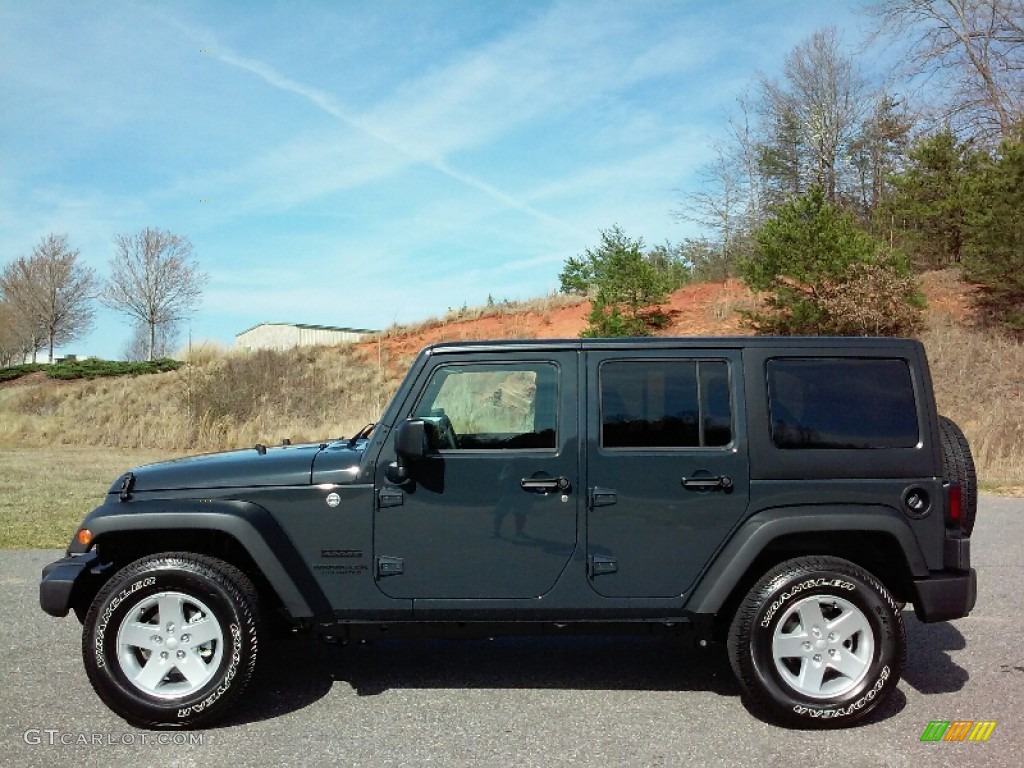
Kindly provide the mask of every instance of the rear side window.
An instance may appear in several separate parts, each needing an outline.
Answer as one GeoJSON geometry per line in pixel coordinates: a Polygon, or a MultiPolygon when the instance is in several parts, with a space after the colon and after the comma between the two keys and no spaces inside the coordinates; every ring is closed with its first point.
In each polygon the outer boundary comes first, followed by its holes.
{"type": "Polygon", "coordinates": [[[727,363],[723,361],[660,361],[634,360],[627,362],[606,362],[600,366],[601,416],[601,445],[606,448],[678,448],[727,446],[732,442],[732,417],[727,363]]]}
{"type": "Polygon", "coordinates": [[[804,359],[772,359],[767,362],[767,374],[772,436],[775,446],[790,449],[866,449],[915,447],[919,441],[919,429],[912,377],[906,361],[898,359],[808,358],[804,359]]]}

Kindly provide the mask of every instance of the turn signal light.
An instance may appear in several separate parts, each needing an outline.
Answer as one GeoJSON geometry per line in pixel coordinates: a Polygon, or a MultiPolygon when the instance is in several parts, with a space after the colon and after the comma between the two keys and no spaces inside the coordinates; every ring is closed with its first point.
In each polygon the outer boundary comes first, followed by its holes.
{"type": "Polygon", "coordinates": [[[91,542],[93,537],[91,532],[87,529],[80,529],[76,536],[78,543],[84,546],[88,546],[91,542]]]}

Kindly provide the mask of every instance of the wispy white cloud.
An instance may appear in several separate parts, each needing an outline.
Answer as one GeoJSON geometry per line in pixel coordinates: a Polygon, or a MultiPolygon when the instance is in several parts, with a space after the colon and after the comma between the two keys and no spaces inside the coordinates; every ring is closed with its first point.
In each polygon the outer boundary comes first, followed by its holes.
{"type": "MultiPolygon", "coordinates": [[[[270,315],[350,325],[383,325],[494,297],[524,298],[553,288],[561,262],[594,243],[600,230],[617,223],[651,244],[686,233],[669,212],[726,124],[722,108],[755,70],[768,68],[820,21],[832,21],[844,4],[838,2],[726,0],[713,4],[568,0],[495,4],[449,0],[444,3],[306,4],[295,6],[212,4],[0,4],[0,167],[0,259],[28,250],[47,231],[65,232],[99,270],[104,268],[113,234],[154,224],[190,235],[210,280],[203,309],[192,321],[196,335],[226,337],[270,315]]],[[[115,336],[108,324],[98,335],[100,348],[115,336]]]]}
{"type": "Polygon", "coordinates": [[[432,153],[427,153],[378,127],[371,121],[367,121],[355,116],[342,106],[328,93],[283,75],[270,65],[251,58],[244,57],[217,44],[218,57],[221,61],[255,75],[274,88],[297,95],[332,117],[365,136],[387,147],[409,163],[424,164],[452,179],[462,183],[508,207],[521,211],[549,224],[572,229],[571,225],[527,204],[492,185],[467,173],[460,172],[439,156],[432,153]]]}
{"type": "MultiPolygon", "coordinates": [[[[629,40],[630,15],[612,4],[594,12],[584,5],[558,6],[496,41],[454,56],[449,62],[399,86],[395,92],[361,114],[326,91],[286,75],[270,64],[234,51],[215,39],[213,33],[173,21],[204,45],[209,45],[222,62],[255,76],[273,88],[299,97],[358,134],[310,140],[309,136],[267,153],[234,174],[241,179],[272,178],[274,185],[250,185],[255,191],[244,204],[250,206],[270,202],[286,206],[391,176],[412,164],[425,166],[508,208],[522,212],[548,225],[580,235],[587,234],[578,226],[530,203],[522,197],[460,167],[451,156],[492,141],[536,119],[550,120],[655,74],[664,74],[693,63],[694,53],[666,41],[647,49],[637,40],[626,46],[616,41],[629,40]]],[[[521,162],[532,161],[527,153],[521,162]]]]}

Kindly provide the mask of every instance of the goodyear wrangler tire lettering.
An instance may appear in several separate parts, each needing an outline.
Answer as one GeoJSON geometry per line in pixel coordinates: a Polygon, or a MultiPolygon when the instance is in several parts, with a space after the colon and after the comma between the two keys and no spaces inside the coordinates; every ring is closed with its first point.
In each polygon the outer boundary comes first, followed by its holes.
{"type": "Polygon", "coordinates": [[[89,679],[98,695],[110,708],[130,722],[144,727],[179,728],[208,724],[223,715],[246,686],[255,668],[259,630],[257,593],[250,579],[237,568],[211,557],[172,552],[145,557],[123,568],[101,589],[88,612],[83,630],[83,656],[89,679]]]}
{"type": "Polygon", "coordinates": [[[230,630],[232,636],[233,648],[230,665],[220,686],[202,702],[193,706],[180,709],[177,714],[178,719],[186,719],[193,713],[201,712],[213,704],[226,692],[230,689],[230,684],[234,678],[241,660],[242,635],[240,629],[237,625],[231,625],[230,630]]]}
{"type": "Polygon", "coordinates": [[[762,626],[767,627],[775,613],[782,604],[801,591],[819,586],[832,586],[851,591],[855,589],[855,585],[840,579],[815,579],[806,581],[801,584],[796,585],[788,591],[783,593],[778,599],[774,601],[762,622],[762,626]]]}
{"type": "Polygon", "coordinates": [[[103,653],[102,644],[99,640],[105,633],[111,616],[116,608],[136,591],[151,586],[155,583],[155,577],[147,577],[120,591],[118,595],[111,600],[102,618],[96,633],[97,640],[94,644],[97,665],[102,668],[105,664],[103,653]]]}
{"type": "Polygon", "coordinates": [[[905,631],[897,604],[884,586],[869,573],[848,560],[825,556],[797,558],[783,562],[769,571],[751,588],[732,620],[728,641],[730,661],[752,709],[781,724],[809,728],[851,724],[866,717],[886,700],[898,683],[905,655],[905,631]]]}
{"type": "Polygon", "coordinates": [[[807,715],[813,718],[821,718],[826,719],[845,716],[860,710],[874,699],[884,686],[889,677],[889,667],[885,666],[882,671],[875,685],[862,697],[847,707],[838,709],[818,709],[795,704],[792,711],[799,715],[807,715]]]}

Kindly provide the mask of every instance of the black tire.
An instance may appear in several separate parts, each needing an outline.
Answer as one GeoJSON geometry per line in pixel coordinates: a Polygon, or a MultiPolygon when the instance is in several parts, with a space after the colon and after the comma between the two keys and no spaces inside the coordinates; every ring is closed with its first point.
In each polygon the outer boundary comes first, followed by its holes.
{"type": "Polygon", "coordinates": [[[233,566],[210,557],[174,551],[145,557],[121,569],[100,589],[85,618],[83,633],[83,657],[88,677],[99,697],[115,712],[134,725],[156,728],[189,728],[208,724],[225,715],[247,684],[255,669],[259,628],[257,592],[246,575],[233,566]]]}
{"type": "Polygon", "coordinates": [[[955,482],[960,484],[961,494],[962,528],[969,536],[973,530],[977,508],[977,481],[975,465],[968,441],[959,426],[949,418],[940,415],[939,422],[943,454],[943,478],[945,482],[955,482]]]}
{"type": "Polygon", "coordinates": [[[751,588],[733,619],[728,638],[730,662],[752,710],[779,724],[807,728],[841,727],[861,721],[891,695],[899,681],[905,657],[905,632],[900,611],[886,588],[870,574],[850,561],[832,557],[817,556],[791,559],[776,566],[751,588]]]}

